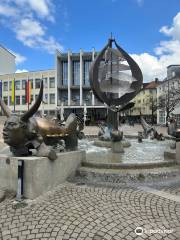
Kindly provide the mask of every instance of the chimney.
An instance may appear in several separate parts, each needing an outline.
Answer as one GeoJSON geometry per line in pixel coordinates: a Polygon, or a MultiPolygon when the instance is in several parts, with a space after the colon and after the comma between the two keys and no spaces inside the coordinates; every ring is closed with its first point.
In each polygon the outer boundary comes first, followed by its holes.
{"type": "Polygon", "coordinates": [[[159,79],[157,78],[155,78],[155,83],[158,83],[159,79]]]}

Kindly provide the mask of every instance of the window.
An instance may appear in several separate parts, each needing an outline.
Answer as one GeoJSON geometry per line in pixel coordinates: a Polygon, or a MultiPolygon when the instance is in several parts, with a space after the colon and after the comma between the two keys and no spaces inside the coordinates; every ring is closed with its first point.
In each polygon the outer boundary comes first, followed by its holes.
{"type": "Polygon", "coordinates": [[[61,64],[62,68],[62,85],[67,86],[68,84],[68,62],[66,61],[62,61],[62,66],[61,64]]]}
{"type": "Polygon", "coordinates": [[[12,88],[12,81],[9,81],[9,89],[11,92],[12,88]]]}
{"type": "Polygon", "coordinates": [[[85,60],[87,61],[84,61],[83,71],[84,69],[83,73],[84,73],[83,79],[84,85],[89,86],[89,72],[91,64],[91,61],[89,60],[85,60]]]}
{"type": "Polygon", "coordinates": [[[26,87],[26,80],[22,80],[22,89],[24,90],[26,87]]]}
{"type": "Polygon", "coordinates": [[[3,99],[5,104],[8,105],[8,97],[6,95],[3,99]]]}
{"type": "Polygon", "coordinates": [[[20,80],[16,80],[15,83],[15,90],[20,90],[20,80]]]}
{"type": "Polygon", "coordinates": [[[22,105],[25,105],[26,103],[26,96],[24,94],[22,97],[22,105]]]}
{"type": "Polygon", "coordinates": [[[73,85],[80,85],[80,62],[78,61],[73,61],[73,80],[72,78],[73,82],[73,85]]]}
{"type": "Polygon", "coordinates": [[[50,88],[55,88],[55,78],[54,77],[50,77],[49,80],[50,87],[49,85],[50,88]]]}
{"type": "Polygon", "coordinates": [[[20,96],[16,96],[15,99],[15,101],[16,105],[20,105],[20,96]]]}
{"type": "Polygon", "coordinates": [[[49,95],[50,99],[50,104],[55,104],[55,94],[51,94],[49,95]]]}
{"type": "Polygon", "coordinates": [[[8,82],[4,82],[3,85],[3,89],[4,91],[8,91],[8,82]]]}
{"type": "Polygon", "coordinates": [[[35,86],[36,90],[38,88],[40,88],[41,79],[37,78],[35,80],[35,86]]]}

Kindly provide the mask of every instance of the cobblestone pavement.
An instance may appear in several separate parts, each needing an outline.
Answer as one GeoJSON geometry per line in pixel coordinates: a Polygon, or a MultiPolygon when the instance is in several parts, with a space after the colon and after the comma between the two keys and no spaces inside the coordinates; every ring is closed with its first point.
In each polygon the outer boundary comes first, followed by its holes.
{"type": "Polygon", "coordinates": [[[115,188],[111,187],[98,187],[66,183],[59,186],[35,200],[31,201],[25,201],[27,204],[17,204],[12,200],[6,200],[0,204],[0,239],[6,240],[7,239],[16,240],[30,239],[71,240],[118,240],[149,239],[155,240],[162,239],[169,240],[180,239],[180,204],[175,201],[167,199],[131,186],[115,188]],[[135,232],[136,227],[141,228],[137,233],[141,234],[142,228],[145,232],[141,235],[137,235],[135,232]]]}

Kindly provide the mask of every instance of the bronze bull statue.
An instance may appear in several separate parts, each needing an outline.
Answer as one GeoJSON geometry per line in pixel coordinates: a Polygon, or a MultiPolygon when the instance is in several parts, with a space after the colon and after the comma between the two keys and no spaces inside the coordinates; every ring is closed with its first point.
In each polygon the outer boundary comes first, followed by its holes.
{"type": "Polygon", "coordinates": [[[80,120],[75,114],[71,113],[67,119],[64,126],[58,123],[44,118],[33,116],[37,112],[42,100],[43,96],[43,80],[41,83],[39,94],[34,104],[28,111],[21,115],[15,113],[11,113],[10,109],[6,105],[0,97],[0,104],[2,109],[4,113],[7,117],[3,130],[3,134],[4,142],[10,146],[10,151],[16,156],[24,156],[31,155],[33,150],[31,149],[36,149],[36,156],[46,156],[52,159],[56,159],[56,153],[53,149],[53,146],[59,143],[61,144],[64,139],[66,150],[76,150],[78,143],[78,136],[80,132],[83,128],[83,124],[80,120]]]}

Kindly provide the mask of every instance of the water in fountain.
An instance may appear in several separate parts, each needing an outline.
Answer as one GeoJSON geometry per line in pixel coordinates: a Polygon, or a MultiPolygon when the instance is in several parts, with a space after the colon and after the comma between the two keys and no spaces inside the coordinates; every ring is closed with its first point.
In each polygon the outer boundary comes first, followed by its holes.
{"type": "Polygon", "coordinates": [[[156,162],[163,161],[164,159],[164,153],[165,149],[169,146],[169,141],[164,141],[160,142],[155,140],[145,139],[144,139],[142,143],[138,143],[137,139],[130,139],[131,145],[129,148],[126,148],[125,153],[118,154],[116,153],[112,153],[111,149],[110,148],[100,147],[94,146],[94,141],[89,139],[84,139],[79,141],[79,149],[81,150],[85,150],[86,152],[86,161],[88,162],[101,163],[139,163],[156,162]]]}

